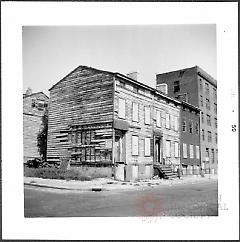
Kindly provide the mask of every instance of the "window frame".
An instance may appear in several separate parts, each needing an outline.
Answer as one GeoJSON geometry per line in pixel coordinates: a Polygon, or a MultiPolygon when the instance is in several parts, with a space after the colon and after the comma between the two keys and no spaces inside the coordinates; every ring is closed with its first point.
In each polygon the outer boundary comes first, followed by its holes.
{"type": "Polygon", "coordinates": [[[135,122],[139,122],[139,104],[137,102],[133,102],[132,105],[132,121],[135,122]],[[135,117],[134,113],[134,107],[138,109],[136,111],[135,109],[136,115],[136,120],[133,118],[135,117]]]}
{"type": "Polygon", "coordinates": [[[119,97],[118,106],[118,118],[122,119],[126,119],[126,100],[123,98],[119,97]],[[120,102],[123,101],[124,101],[124,111],[124,117],[119,114],[121,114],[120,110],[121,110],[120,106],[122,106],[119,104],[123,104],[123,103],[120,102]]]}
{"type": "Polygon", "coordinates": [[[150,125],[151,123],[151,110],[149,106],[144,106],[144,122],[146,125],[150,125]],[[148,111],[147,113],[146,110],[149,110],[149,118],[147,120],[147,115],[148,111]],[[150,122],[147,122],[148,121],[150,122]]]}
{"type": "Polygon", "coordinates": [[[139,156],[139,136],[138,135],[134,135],[133,133],[131,141],[131,147],[132,149],[131,150],[132,156],[139,156]],[[135,138],[138,140],[135,140],[137,145],[137,149],[134,148],[134,142],[133,142],[135,138]],[[134,153],[135,152],[137,153],[134,153]]]}
{"type": "Polygon", "coordinates": [[[149,137],[145,137],[144,140],[144,156],[146,157],[150,157],[151,155],[151,138],[149,137]],[[149,145],[149,149],[146,149],[146,145],[149,145]],[[149,150],[149,153],[146,153],[147,150],[149,150]],[[146,142],[147,141],[149,142],[146,142]]]}

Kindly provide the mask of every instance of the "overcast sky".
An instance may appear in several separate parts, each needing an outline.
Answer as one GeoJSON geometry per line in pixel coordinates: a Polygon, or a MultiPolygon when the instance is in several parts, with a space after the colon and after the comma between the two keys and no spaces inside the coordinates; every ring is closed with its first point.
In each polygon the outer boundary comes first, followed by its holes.
{"type": "Polygon", "coordinates": [[[62,27],[49,26],[31,26],[23,27],[23,92],[30,86],[34,92],[43,91],[49,95],[48,89],[75,68],[80,65],[85,65],[105,70],[126,74],[132,71],[138,71],[140,81],[150,86],[154,87],[156,74],[193,66],[198,65],[216,79],[216,65],[216,25],[156,25],[152,26],[81,26],[71,27],[66,26],[62,27]]]}

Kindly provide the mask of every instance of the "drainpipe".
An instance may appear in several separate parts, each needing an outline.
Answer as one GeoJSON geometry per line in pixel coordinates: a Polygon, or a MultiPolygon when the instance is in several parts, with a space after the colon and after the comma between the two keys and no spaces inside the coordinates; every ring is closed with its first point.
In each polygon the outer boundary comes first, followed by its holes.
{"type": "Polygon", "coordinates": [[[113,112],[112,116],[113,114],[112,119],[112,161],[113,165],[114,169],[113,167],[114,176],[114,180],[116,180],[116,163],[114,155],[115,146],[114,148],[115,138],[114,120],[115,104],[115,84],[116,86],[115,80],[115,76],[113,76],[113,112]]]}

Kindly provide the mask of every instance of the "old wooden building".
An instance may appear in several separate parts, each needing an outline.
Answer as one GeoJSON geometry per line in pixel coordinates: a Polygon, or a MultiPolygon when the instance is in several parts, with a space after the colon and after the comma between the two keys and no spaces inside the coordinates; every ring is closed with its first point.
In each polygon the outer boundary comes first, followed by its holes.
{"type": "Polygon", "coordinates": [[[24,162],[31,159],[40,157],[38,150],[37,143],[37,136],[42,127],[42,118],[47,107],[49,98],[42,92],[32,93],[30,89],[29,88],[25,94],[23,94],[23,135],[24,157],[24,162]]]}
{"type": "Polygon", "coordinates": [[[170,165],[177,168],[180,164],[179,137],[180,137],[179,124],[181,102],[167,96],[150,87],[139,82],[136,77],[135,72],[127,76],[122,74],[99,70],[94,68],[83,66],[79,66],[50,89],[48,136],[48,141],[47,152],[48,162],[60,162],[65,159],[70,160],[70,167],[77,167],[86,166],[93,167],[100,166],[112,171],[116,179],[123,180],[133,180],[149,178],[153,176],[153,164],[158,163],[164,165],[170,165]]]}

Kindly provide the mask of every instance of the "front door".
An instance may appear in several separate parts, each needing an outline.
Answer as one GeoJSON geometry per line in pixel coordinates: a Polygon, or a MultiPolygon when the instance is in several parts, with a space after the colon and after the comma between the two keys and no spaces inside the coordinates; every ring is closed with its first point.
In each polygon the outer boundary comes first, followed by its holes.
{"type": "Polygon", "coordinates": [[[118,163],[124,163],[124,158],[123,154],[124,149],[123,140],[123,133],[120,131],[116,131],[115,134],[115,147],[114,152],[115,162],[118,163]]]}
{"type": "Polygon", "coordinates": [[[161,153],[161,139],[159,138],[155,138],[155,158],[156,156],[155,160],[157,164],[158,163],[162,164],[161,153]]]}

